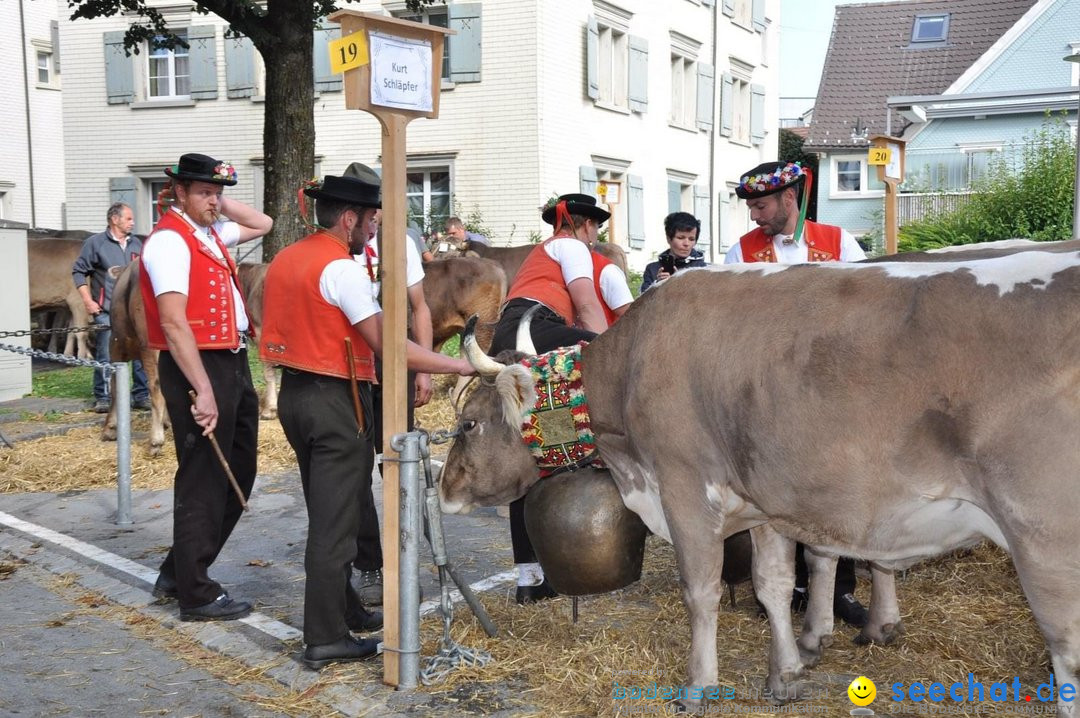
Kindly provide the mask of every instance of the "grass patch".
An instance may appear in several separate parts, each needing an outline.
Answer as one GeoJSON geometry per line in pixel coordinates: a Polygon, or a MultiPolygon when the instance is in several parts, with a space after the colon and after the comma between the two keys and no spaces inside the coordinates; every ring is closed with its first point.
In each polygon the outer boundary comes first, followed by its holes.
{"type": "Polygon", "coordinates": [[[89,399],[93,397],[93,375],[94,369],[90,367],[71,367],[66,369],[40,372],[35,372],[32,377],[32,388],[31,395],[37,397],[75,399],[89,399]]]}

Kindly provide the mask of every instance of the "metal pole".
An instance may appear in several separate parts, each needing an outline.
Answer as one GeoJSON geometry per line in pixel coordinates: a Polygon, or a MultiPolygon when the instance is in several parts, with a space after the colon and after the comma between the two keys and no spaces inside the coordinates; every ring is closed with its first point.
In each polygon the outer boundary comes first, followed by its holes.
{"type": "MultiPolygon", "coordinates": [[[[1078,89],[1077,133],[1075,137],[1076,145],[1076,171],[1074,179],[1074,199],[1072,239],[1080,239],[1080,86],[1078,89]]],[[[1080,63],[1080,52],[1075,52],[1063,58],[1066,62],[1080,63]]]]}
{"type": "Polygon", "coordinates": [[[126,362],[114,363],[113,386],[113,400],[117,418],[117,486],[118,496],[117,525],[132,525],[131,458],[131,421],[130,398],[130,365],[126,362]]]}
{"type": "Polygon", "coordinates": [[[391,447],[399,453],[401,494],[400,521],[401,540],[399,570],[399,672],[397,690],[414,690],[418,685],[420,649],[419,628],[419,543],[422,535],[419,486],[420,432],[405,433],[392,436],[391,447]]]}

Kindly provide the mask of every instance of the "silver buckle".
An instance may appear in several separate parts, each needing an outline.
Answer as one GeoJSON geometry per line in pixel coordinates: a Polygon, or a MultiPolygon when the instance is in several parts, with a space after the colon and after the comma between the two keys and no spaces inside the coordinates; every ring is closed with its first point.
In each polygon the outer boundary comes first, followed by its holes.
{"type": "Polygon", "coordinates": [[[229,350],[233,353],[237,354],[241,351],[247,349],[248,346],[247,335],[241,334],[239,338],[239,343],[237,347],[229,350]]]}

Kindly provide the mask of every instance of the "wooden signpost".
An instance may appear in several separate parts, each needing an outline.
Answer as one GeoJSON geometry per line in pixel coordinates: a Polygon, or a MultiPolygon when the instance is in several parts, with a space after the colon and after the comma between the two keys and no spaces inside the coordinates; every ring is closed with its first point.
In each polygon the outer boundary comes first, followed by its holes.
{"type": "Polygon", "coordinates": [[[399,666],[400,631],[399,606],[399,468],[389,438],[407,430],[406,390],[406,124],[418,117],[434,119],[438,116],[444,37],[454,32],[440,27],[344,9],[329,16],[329,20],[340,23],[342,38],[330,47],[331,63],[344,68],[343,84],[347,109],[363,110],[377,117],[382,127],[382,242],[380,259],[382,275],[383,341],[382,371],[384,456],[383,495],[384,684],[398,686],[401,681],[399,666]]]}
{"type": "Polygon", "coordinates": [[[611,215],[608,224],[608,241],[617,245],[616,230],[616,207],[621,201],[622,182],[614,180],[602,180],[598,182],[597,192],[600,202],[606,205],[607,209],[611,215]]]}
{"type": "Polygon", "coordinates": [[[871,138],[871,146],[868,152],[868,165],[877,167],[878,179],[885,183],[885,254],[897,254],[897,201],[898,185],[903,182],[905,163],[905,140],[886,135],[878,135],[871,138]]]}

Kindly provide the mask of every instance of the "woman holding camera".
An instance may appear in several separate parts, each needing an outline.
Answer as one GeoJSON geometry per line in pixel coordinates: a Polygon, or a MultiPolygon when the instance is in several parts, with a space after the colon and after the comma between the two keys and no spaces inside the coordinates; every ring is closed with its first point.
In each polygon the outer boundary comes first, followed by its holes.
{"type": "Polygon", "coordinates": [[[665,231],[669,247],[659,255],[657,261],[647,264],[641,286],[642,293],[658,281],[668,278],[677,271],[691,267],[707,267],[703,253],[695,249],[700,229],[700,221],[689,213],[680,211],[668,215],[664,220],[665,231]]]}

